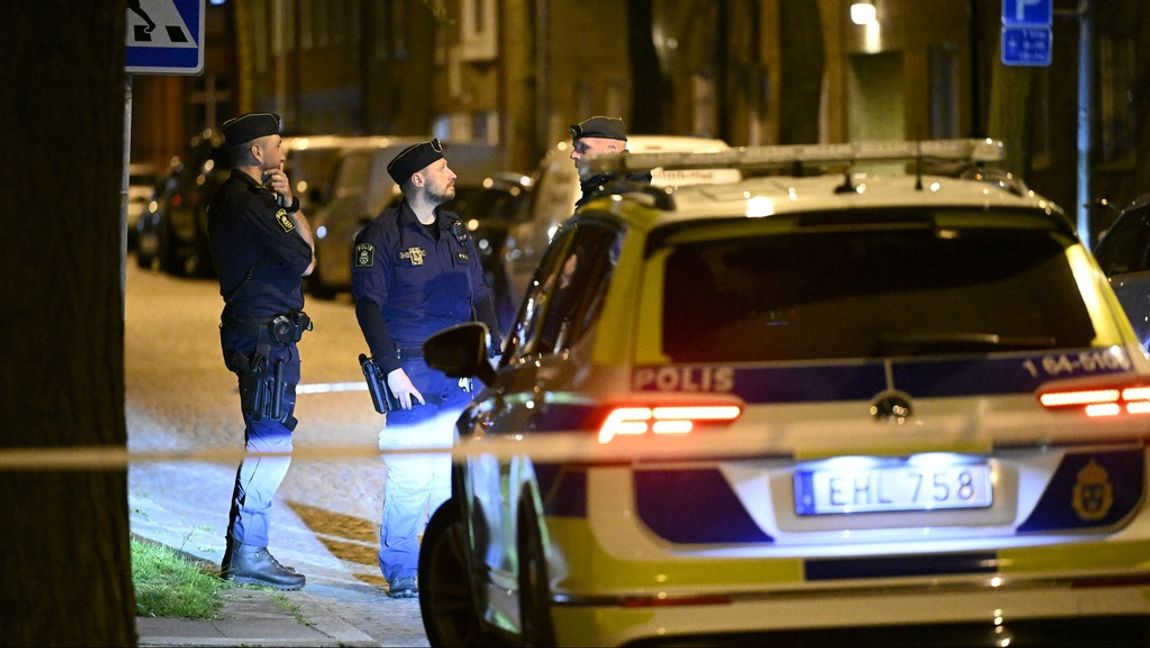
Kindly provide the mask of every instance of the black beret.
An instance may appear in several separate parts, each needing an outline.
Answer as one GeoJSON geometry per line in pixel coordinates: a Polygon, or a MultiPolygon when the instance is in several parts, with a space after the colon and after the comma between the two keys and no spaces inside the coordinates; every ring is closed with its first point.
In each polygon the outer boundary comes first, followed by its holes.
{"type": "Polygon", "coordinates": [[[225,138],[225,143],[229,148],[237,146],[264,136],[279,134],[281,129],[281,122],[279,114],[267,112],[259,112],[257,113],[249,113],[230,119],[223,124],[222,128],[225,138]]]}
{"type": "Polygon", "coordinates": [[[409,180],[412,175],[434,162],[444,157],[439,139],[435,138],[431,140],[411,145],[400,152],[387,166],[387,171],[396,183],[400,185],[409,180]]]}
{"type": "Polygon", "coordinates": [[[571,135],[573,140],[588,137],[611,139],[627,142],[625,125],[621,118],[601,116],[593,116],[578,124],[574,124],[570,126],[571,135]]]}

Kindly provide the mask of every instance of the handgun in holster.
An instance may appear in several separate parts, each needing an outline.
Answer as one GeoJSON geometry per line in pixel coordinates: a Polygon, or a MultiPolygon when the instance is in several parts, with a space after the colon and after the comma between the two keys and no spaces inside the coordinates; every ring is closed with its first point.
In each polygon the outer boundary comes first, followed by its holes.
{"type": "Polygon", "coordinates": [[[374,408],[380,415],[402,408],[397,398],[388,387],[386,378],[383,374],[381,368],[369,357],[364,354],[359,354],[359,360],[374,408]]]}
{"type": "Polygon", "coordinates": [[[284,404],[284,360],[277,360],[273,367],[269,369],[266,357],[257,353],[250,358],[241,353],[234,353],[228,363],[229,368],[238,374],[242,411],[256,421],[265,420],[285,421],[286,415],[284,404]]]}

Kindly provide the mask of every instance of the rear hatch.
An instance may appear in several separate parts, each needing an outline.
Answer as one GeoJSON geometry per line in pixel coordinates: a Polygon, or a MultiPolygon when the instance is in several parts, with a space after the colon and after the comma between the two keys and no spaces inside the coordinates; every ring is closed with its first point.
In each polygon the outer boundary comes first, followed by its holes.
{"type": "Polygon", "coordinates": [[[687,392],[738,397],[746,408],[727,428],[707,429],[719,458],[691,465],[641,464],[634,474],[637,512],[646,525],[665,540],[684,544],[748,542],[833,549],[869,540],[1022,539],[1067,532],[1114,530],[1130,520],[1142,500],[1146,393],[1128,389],[1143,384],[1145,361],[1094,263],[1063,225],[1036,211],[948,207],[843,211],[678,226],[650,239],[647,288],[664,291],[660,327],[640,340],[632,387],[668,404],[687,392]]]}

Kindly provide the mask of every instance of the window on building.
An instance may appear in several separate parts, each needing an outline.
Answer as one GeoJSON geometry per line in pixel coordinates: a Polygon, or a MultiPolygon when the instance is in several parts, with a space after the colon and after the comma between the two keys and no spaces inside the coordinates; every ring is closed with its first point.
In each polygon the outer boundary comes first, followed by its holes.
{"type": "Polygon", "coordinates": [[[1100,39],[1098,67],[1100,99],[1098,109],[1098,122],[1100,126],[1100,144],[1099,159],[1102,164],[1126,167],[1135,164],[1135,147],[1137,142],[1136,113],[1133,97],[1134,93],[1135,71],[1134,67],[1136,59],[1133,39],[1126,36],[1103,35],[1100,39]]]}
{"type": "Polygon", "coordinates": [[[490,60],[495,58],[498,50],[497,46],[498,33],[496,21],[496,9],[494,0],[463,0],[460,11],[461,15],[461,27],[460,31],[461,53],[464,60],[490,60]]]}
{"type": "Polygon", "coordinates": [[[315,46],[319,48],[326,47],[329,42],[329,36],[330,0],[313,0],[313,12],[315,46]]]}
{"type": "Polygon", "coordinates": [[[282,57],[285,51],[285,41],[286,35],[284,30],[287,11],[283,2],[274,2],[269,6],[268,23],[270,50],[271,56],[275,58],[282,57]]]}
{"type": "Polygon", "coordinates": [[[283,47],[286,52],[292,52],[295,48],[297,39],[296,24],[297,0],[288,0],[284,5],[282,12],[283,24],[283,47]]]}
{"type": "Polygon", "coordinates": [[[495,111],[476,111],[472,113],[472,133],[474,141],[490,144],[498,144],[500,140],[499,125],[499,113],[495,111]]]}
{"type": "Polygon", "coordinates": [[[392,8],[390,33],[391,43],[391,50],[395,59],[402,60],[406,58],[406,32],[408,28],[408,19],[406,9],[406,3],[397,1],[390,3],[392,8]]]}
{"type": "Polygon", "coordinates": [[[390,56],[390,46],[391,16],[390,3],[380,2],[372,2],[371,7],[372,14],[371,18],[374,29],[374,41],[371,46],[375,60],[387,60],[390,56]]]}
{"type": "Polygon", "coordinates": [[[330,37],[330,41],[334,44],[342,44],[346,39],[347,33],[350,29],[348,18],[349,10],[347,4],[347,0],[331,0],[331,13],[329,21],[330,37]]]}
{"type": "Polygon", "coordinates": [[[1032,131],[1030,136],[1031,156],[1030,168],[1034,171],[1043,171],[1049,169],[1051,162],[1052,135],[1051,130],[1051,101],[1052,93],[1050,72],[1048,66],[1035,71],[1036,77],[1033,90],[1034,96],[1032,101],[1033,111],[1031,118],[1032,131]]]}
{"type": "Polygon", "coordinates": [[[957,62],[955,46],[948,44],[930,46],[928,54],[930,105],[930,125],[932,138],[937,139],[952,138],[958,135],[957,98],[957,62]]]}
{"type": "Polygon", "coordinates": [[[265,73],[268,67],[269,47],[268,39],[271,26],[268,17],[269,7],[266,1],[258,1],[253,4],[252,14],[253,56],[256,73],[265,73]]]}
{"type": "Polygon", "coordinates": [[[300,0],[299,16],[300,28],[300,49],[304,51],[308,51],[312,49],[314,45],[313,16],[313,4],[312,0],[300,0]]]}
{"type": "Polygon", "coordinates": [[[348,11],[348,17],[350,24],[350,38],[353,43],[360,43],[363,39],[363,9],[359,3],[352,3],[348,11]]]}

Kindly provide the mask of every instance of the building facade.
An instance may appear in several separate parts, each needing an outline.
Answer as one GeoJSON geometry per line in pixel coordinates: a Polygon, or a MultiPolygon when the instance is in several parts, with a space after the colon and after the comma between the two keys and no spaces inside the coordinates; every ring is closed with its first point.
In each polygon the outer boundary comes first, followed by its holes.
{"type": "MultiPolygon", "coordinates": [[[[1150,187],[1150,164],[1139,151],[1146,150],[1150,48],[1150,8],[1137,0],[1054,0],[1052,64],[1048,67],[1006,67],[998,61],[1002,0],[871,0],[876,19],[863,25],[852,22],[850,0],[296,0],[233,0],[209,8],[209,49],[203,78],[137,78],[133,149],[163,159],[177,129],[187,136],[243,110],[274,110],[283,114],[289,130],[304,133],[434,134],[447,141],[494,144],[505,168],[529,172],[545,150],[567,136],[566,125],[594,114],[623,115],[634,133],[691,134],[723,138],[734,145],[992,136],[1008,142],[1008,168],[1073,214],[1078,202],[1076,190],[1080,8],[1091,8],[1093,91],[1091,196],[1123,205],[1150,187]],[[180,116],[153,121],[152,114],[180,116]]],[[[1098,209],[1094,229],[1104,228],[1111,214],[1098,209]]]]}

